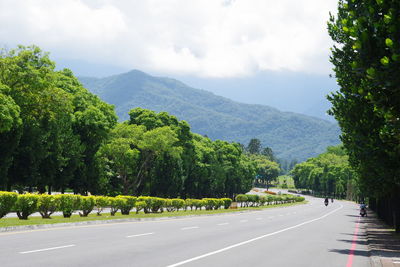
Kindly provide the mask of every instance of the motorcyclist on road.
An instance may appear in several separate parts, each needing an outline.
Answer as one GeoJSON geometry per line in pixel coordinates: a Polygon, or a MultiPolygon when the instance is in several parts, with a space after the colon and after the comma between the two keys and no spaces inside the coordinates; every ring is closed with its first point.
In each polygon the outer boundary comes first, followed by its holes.
{"type": "Polygon", "coordinates": [[[327,206],[329,202],[328,198],[325,198],[325,202],[324,200],[325,206],[327,206]]]}
{"type": "Polygon", "coordinates": [[[365,216],[367,216],[366,207],[366,205],[363,201],[360,205],[360,215],[365,216]]]}

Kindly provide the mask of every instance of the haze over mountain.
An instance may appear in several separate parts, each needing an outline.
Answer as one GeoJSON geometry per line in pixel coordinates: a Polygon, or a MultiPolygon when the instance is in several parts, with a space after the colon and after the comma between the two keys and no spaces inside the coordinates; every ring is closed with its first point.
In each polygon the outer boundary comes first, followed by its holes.
{"type": "Polygon", "coordinates": [[[323,152],[327,146],[338,144],[340,131],[337,124],[317,118],[290,112],[283,112],[269,106],[239,103],[204,90],[192,88],[175,79],[151,76],[138,70],[134,70],[129,72],[104,78],[80,77],[81,81],[86,88],[98,95],[105,101],[115,105],[117,114],[121,120],[126,120],[130,109],[140,107],[158,111],[165,111],[176,116],[181,120],[185,120],[191,125],[192,131],[208,136],[213,139],[219,139],[247,144],[251,138],[257,138],[261,140],[263,145],[271,147],[276,154],[278,158],[303,160],[323,152]]]}

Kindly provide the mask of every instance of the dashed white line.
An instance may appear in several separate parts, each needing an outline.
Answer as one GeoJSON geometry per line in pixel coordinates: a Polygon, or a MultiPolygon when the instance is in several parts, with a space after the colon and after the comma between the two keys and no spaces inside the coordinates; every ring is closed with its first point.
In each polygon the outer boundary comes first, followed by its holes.
{"type": "Polygon", "coordinates": [[[217,225],[221,226],[230,224],[228,223],[221,223],[217,224],[217,225]]]}
{"type": "Polygon", "coordinates": [[[20,252],[18,253],[22,254],[25,254],[39,252],[53,250],[65,248],[72,247],[76,246],[73,244],[69,245],[55,247],[47,248],[35,250],[20,252]]]}
{"type": "Polygon", "coordinates": [[[198,226],[194,226],[192,227],[186,227],[180,229],[182,230],[187,230],[200,228],[198,226]]]}
{"type": "Polygon", "coordinates": [[[256,218],[256,220],[262,220],[262,218],[256,218]]]}
{"type": "Polygon", "coordinates": [[[240,223],[244,223],[249,221],[248,220],[241,220],[240,223]]]}
{"type": "Polygon", "coordinates": [[[153,233],[142,233],[144,234],[139,234],[126,236],[127,238],[136,237],[145,236],[155,234],[153,233]]]}
{"type": "Polygon", "coordinates": [[[262,239],[271,236],[284,232],[289,230],[294,229],[313,222],[316,221],[320,220],[341,209],[343,206],[341,205],[340,207],[324,215],[314,219],[286,228],[270,233],[251,239],[238,243],[232,245],[221,249],[217,250],[195,257],[186,260],[173,264],[166,266],[169,267],[174,267],[183,265],[190,262],[196,261],[200,259],[214,255],[243,245],[262,239]]]}
{"type": "Polygon", "coordinates": [[[276,216],[269,216],[268,219],[271,219],[275,217],[276,216]]]}

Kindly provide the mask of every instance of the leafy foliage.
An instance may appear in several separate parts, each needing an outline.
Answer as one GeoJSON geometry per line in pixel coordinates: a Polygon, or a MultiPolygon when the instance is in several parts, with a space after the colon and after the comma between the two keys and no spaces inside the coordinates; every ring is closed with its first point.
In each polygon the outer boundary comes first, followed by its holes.
{"type": "Polygon", "coordinates": [[[389,223],[396,226],[396,230],[400,231],[400,174],[400,167],[398,163],[400,156],[400,77],[399,73],[400,63],[400,46],[399,42],[400,28],[399,14],[400,10],[400,2],[395,0],[363,1],[359,0],[345,1],[339,0],[337,17],[331,16],[328,26],[330,36],[337,44],[332,49],[331,61],[335,66],[334,70],[341,91],[331,95],[329,99],[333,105],[331,112],[338,121],[343,133],[341,138],[348,153],[350,162],[360,177],[359,181],[362,193],[370,198],[370,207],[378,209],[378,213],[389,223]]]}
{"type": "Polygon", "coordinates": [[[335,196],[339,198],[346,198],[352,200],[356,200],[359,195],[359,189],[357,185],[358,176],[351,167],[348,160],[348,156],[344,153],[344,149],[341,145],[336,147],[329,147],[326,153],[321,154],[317,157],[308,159],[307,161],[296,165],[291,173],[293,177],[296,188],[307,189],[313,190],[315,194],[325,196],[335,196]]]}

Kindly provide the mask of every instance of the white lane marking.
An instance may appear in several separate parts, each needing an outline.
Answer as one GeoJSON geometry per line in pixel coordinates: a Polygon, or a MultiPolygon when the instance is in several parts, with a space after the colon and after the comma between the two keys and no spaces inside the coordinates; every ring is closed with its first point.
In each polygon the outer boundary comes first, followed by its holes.
{"type": "Polygon", "coordinates": [[[232,245],[218,250],[214,251],[195,257],[167,266],[168,267],[173,267],[180,266],[184,264],[198,260],[203,258],[223,252],[243,245],[262,239],[271,236],[284,232],[289,230],[294,229],[299,227],[322,219],[339,210],[343,208],[342,204],[340,207],[324,215],[314,219],[286,228],[267,234],[251,239],[232,245]]]}
{"type": "Polygon", "coordinates": [[[187,230],[200,228],[198,226],[194,226],[192,227],[186,227],[180,229],[182,230],[187,230]]]}
{"type": "Polygon", "coordinates": [[[39,252],[53,250],[65,248],[72,247],[76,246],[73,244],[69,245],[68,245],[56,247],[47,248],[35,250],[20,252],[18,253],[22,254],[25,254],[39,252]]]}
{"type": "Polygon", "coordinates": [[[244,223],[249,221],[248,220],[241,220],[240,223],[244,223]]]}
{"type": "Polygon", "coordinates": [[[256,218],[256,220],[262,220],[262,218],[256,218]]]}
{"type": "Polygon", "coordinates": [[[153,233],[142,233],[144,234],[139,234],[126,236],[127,238],[136,237],[145,236],[155,234],[153,233]]]}
{"type": "Polygon", "coordinates": [[[275,217],[276,216],[269,216],[268,219],[271,219],[275,217]]]}
{"type": "Polygon", "coordinates": [[[230,223],[220,223],[216,225],[222,226],[223,225],[228,225],[230,223]]]}
{"type": "Polygon", "coordinates": [[[285,216],[281,214],[280,213],[279,217],[285,216]]]}

